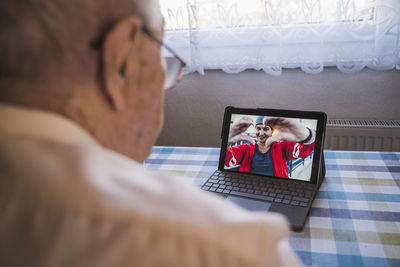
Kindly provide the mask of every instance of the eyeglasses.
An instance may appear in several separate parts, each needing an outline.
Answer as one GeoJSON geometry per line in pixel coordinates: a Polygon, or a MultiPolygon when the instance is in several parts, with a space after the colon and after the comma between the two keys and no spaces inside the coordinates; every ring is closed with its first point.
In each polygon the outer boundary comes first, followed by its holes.
{"type": "MultiPolygon", "coordinates": [[[[141,29],[143,33],[144,33],[149,37],[163,48],[167,54],[166,56],[163,56],[163,62],[165,69],[166,74],[164,83],[163,88],[168,89],[174,87],[178,83],[182,76],[184,67],[187,65],[170,47],[165,44],[154,35],[151,30],[144,25],[142,25],[141,29]]],[[[101,48],[103,36],[90,42],[92,49],[98,50],[101,48]]]]}
{"type": "Polygon", "coordinates": [[[164,89],[168,89],[174,87],[180,80],[182,76],[184,67],[187,65],[170,47],[165,44],[160,40],[144,25],[142,25],[142,31],[154,41],[160,45],[161,47],[165,49],[165,52],[169,53],[168,56],[163,56],[164,63],[166,74],[164,84],[164,89]]]}

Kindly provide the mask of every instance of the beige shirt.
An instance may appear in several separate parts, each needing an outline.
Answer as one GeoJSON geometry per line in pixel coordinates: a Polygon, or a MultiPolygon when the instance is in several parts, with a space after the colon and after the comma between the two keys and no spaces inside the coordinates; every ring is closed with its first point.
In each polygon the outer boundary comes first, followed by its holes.
{"type": "Polygon", "coordinates": [[[194,187],[183,178],[144,169],[142,165],[120,154],[102,147],[83,129],[72,121],[53,113],[0,105],[0,266],[154,266],[296,266],[300,263],[287,244],[288,228],[286,220],[280,215],[269,213],[250,213],[231,203],[194,187]]]}

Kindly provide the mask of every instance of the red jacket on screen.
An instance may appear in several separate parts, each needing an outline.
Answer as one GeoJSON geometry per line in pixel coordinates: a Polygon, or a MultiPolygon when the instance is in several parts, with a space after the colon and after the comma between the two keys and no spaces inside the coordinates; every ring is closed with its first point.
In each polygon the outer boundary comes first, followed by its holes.
{"type": "MultiPolygon", "coordinates": [[[[297,158],[306,158],[314,149],[314,143],[308,144],[307,145],[294,142],[287,142],[284,141],[280,142],[273,142],[271,149],[274,172],[275,176],[289,178],[287,165],[287,161],[297,158]]],[[[232,167],[238,165],[240,165],[239,171],[244,172],[250,172],[251,168],[251,162],[253,158],[256,148],[256,144],[244,144],[233,147],[229,147],[227,150],[225,160],[225,167],[232,167]]]]}

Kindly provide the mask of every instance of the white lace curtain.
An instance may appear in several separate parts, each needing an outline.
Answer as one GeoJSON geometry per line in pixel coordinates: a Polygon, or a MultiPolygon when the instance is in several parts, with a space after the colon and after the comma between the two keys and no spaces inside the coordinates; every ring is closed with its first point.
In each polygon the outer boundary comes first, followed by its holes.
{"type": "Polygon", "coordinates": [[[335,66],[343,72],[356,72],[366,67],[378,70],[400,69],[400,0],[161,0],[161,8],[166,21],[166,29],[164,41],[176,51],[188,64],[186,71],[204,73],[204,69],[220,69],[229,73],[237,73],[247,69],[261,70],[273,75],[280,75],[283,68],[299,68],[308,73],[320,73],[325,66],[335,66]]]}

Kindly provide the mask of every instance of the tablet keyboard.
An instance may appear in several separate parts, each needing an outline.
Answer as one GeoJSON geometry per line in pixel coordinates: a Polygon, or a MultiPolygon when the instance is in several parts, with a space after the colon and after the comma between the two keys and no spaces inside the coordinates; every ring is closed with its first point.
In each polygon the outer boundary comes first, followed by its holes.
{"type": "Polygon", "coordinates": [[[241,174],[226,172],[222,172],[217,170],[204,184],[201,188],[206,191],[219,193],[236,196],[244,197],[272,202],[281,203],[296,206],[301,206],[306,207],[310,203],[315,185],[284,179],[277,179],[253,176],[240,173],[241,174]]]}

